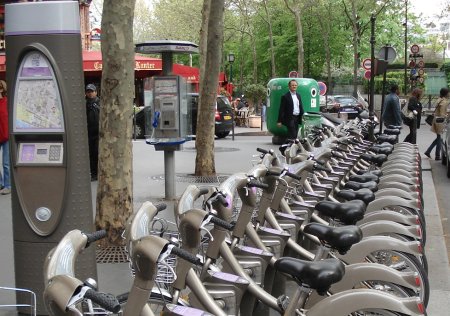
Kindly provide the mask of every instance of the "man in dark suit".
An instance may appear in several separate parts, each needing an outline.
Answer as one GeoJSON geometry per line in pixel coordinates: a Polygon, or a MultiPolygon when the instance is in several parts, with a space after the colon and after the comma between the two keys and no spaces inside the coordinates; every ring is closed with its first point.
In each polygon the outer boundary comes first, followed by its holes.
{"type": "Polygon", "coordinates": [[[277,126],[285,125],[288,130],[288,139],[296,139],[298,134],[299,126],[302,122],[302,118],[304,111],[300,95],[296,91],[298,86],[297,81],[294,79],[289,82],[288,86],[290,91],[283,95],[281,99],[278,118],[277,122],[277,126]]]}

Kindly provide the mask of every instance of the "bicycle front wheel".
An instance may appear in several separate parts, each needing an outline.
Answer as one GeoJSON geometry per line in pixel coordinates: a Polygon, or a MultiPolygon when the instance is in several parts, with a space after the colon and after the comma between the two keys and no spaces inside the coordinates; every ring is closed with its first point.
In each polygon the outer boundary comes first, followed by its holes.
{"type": "Polygon", "coordinates": [[[350,316],[404,316],[404,314],[399,313],[388,310],[380,309],[369,309],[367,310],[357,311],[349,315],[350,316]]]}
{"type": "MultiPolygon", "coordinates": [[[[167,304],[172,303],[172,296],[168,293],[161,294],[160,292],[152,291],[148,300],[147,303],[154,314],[155,315],[160,315],[167,304]]],[[[117,296],[117,298],[122,307],[123,311],[128,300],[129,293],[125,293],[117,296]]],[[[181,299],[179,299],[176,305],[188,306],[188,303],[181,299]]]]}

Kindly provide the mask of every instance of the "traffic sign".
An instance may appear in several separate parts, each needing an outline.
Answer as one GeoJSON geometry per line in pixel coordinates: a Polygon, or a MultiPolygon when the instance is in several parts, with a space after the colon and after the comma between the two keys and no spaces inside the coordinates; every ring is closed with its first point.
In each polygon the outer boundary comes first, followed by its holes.
{"type": "Polygon", "coordinates": [[[298,72],[296,71],[290,71],[288,76],[290,77],[288,78],[297,78],[298,76],[298,72]]]}
{"type": "Polygon", "coordinates": [[[418,71],[418,75],[421,76],[425,75],[424,74],[424,69],[422,68],[421,67],[418,71]]]}
{"type": "Polygon", "coordinates": [[[417,65],[416,64],[412,59],[409,63],[409,67],[412,68],[413,68],[417,65]]]}
{"type": "Polygon", "coordinates": [[[420,60],[418,63],[418,67],[423,68],[424,68],[424,66],[425,64],[423,60],[420,60]]]}
{"type": "Polygon", "coordinates": [[[364,78],[369,80],[370,78],[371,80],[371,71],[370,70],[366,70],[366,72],[364,74],[364,78]]]}
{"type": "Polygon", "coordinates": [[[327,87],[325,83],[320,81],[318,83],[320,92],[320,96],[321,94],[322,96],[325,95],[327,91],[327,87]]]}
{"type": "Polygon", "coordinates": [[[391,46],[384,46],[382,47],[381,47],[378,53],[378,58],[387,61],[387,63],[392,63],[396,58],[397,54],[395,49],[391,46]]]}
{"type": "Polygon", "coordinates": [[[412,45],[410,49],[411,53],[416,54],[420,51],[420,48],[417,44],[413,44],[415,45],[412,45]]]}
{"type": "Polygon", "coordinates": [[[423,77],[419,77],[418,79],[419,83],[423,84],[422,83],[424,82],[424,78],[423,77]]]}
{"type": "Polygon", "coordinates": [[[369,58],[367,58],[363,60],[362,63],[362,67],[367,70],[370,70],[371,68],[371,59],[369,58]]]}

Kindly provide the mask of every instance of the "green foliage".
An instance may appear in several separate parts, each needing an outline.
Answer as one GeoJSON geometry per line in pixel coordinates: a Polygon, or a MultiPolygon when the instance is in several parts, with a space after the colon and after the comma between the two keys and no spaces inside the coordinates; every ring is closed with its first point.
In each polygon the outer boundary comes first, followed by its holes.
{"type": "MultiPolygon", "coordinates": [[[[361,32],[358,40],[360,59],[370,57],[370,16],[377,12],[375,30],[375,49],[376,55],[382,46],[389,44],[397,50],[397,62],[401,65],[404,58],[404,0],[301,0],[301,15],[302,21],[304,49],[304,76],[327,81],[327,65],[326,48],[330,48],[330,60],[331,70],[350,69],[349,73],[343,70],[342,75],[333,75],[334,81],[352,82],[354,60],[352,24],[344,12],[344,3],[349,11],[354,4],[361,32]]],[[[236,58],[233,66],[233,82],[238,89],[244,92],[244,88],[253,83],[267,83],[271,78],[271,62],[268,18],[272,25],[276,72],[278,77],[286,77],[290,71],[297,70],[297,59],[296,30],[293,15],[287,8],[283,0],[266,0],[269,18],[265,12],[262,0],[229,0],[225,12],[222,69],[229,76],[230,68],[226,56],[232,51],[236,58]],[[256,60],[252,53],[256,50],[256,60]],[[254,75],[256,66],[256,78],[254,75]]],[[[154,0],[151,22],[146,31],[151,40],[166,38],[193,41],[198,44],[202,0],[154,0]]],[[[423,24],[416,12],[408,10],[408,41],[423,46],[427,39],[424,35],[423,24]]],[[[176,57],[185,64],[189,62],[186,56],[176,57]]],[[[198,65],[195,58],[194,66],[198,65]]]]}
{"type": "Polygon", "coordinates": [[[251,100],[253,104],[259,104],[262,100],[266,98],[267,92],[266,87],[265,85],[252,83],[245,86],[244,87],[244,91],[245,97],[249,100],[251,100]]]}

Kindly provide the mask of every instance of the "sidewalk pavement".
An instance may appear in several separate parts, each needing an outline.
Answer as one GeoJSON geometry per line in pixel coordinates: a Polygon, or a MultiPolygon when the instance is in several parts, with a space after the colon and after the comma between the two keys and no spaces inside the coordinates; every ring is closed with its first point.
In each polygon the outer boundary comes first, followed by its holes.
{"type": "MultiPolygon", "coordinates": [[[[435,316],[447,316],[450,309],[450,272],[441,217],[432,175],[431,168],[443,167],[425,158],[422,160],[425,212],[427,223],[427,239],[426,252],[429,264],[429,276],[431,287],[430,302],[428,308],[428,315],[435,316]]],[[[142,140],[133,141],[133,171],[134,205],[135,211],[145,201],[149,200],[155,203],[164,201],[168,204],[167,213],[168,219],[173,218],[173,201],[165,201],[164,195],[164,153],[156,151],[142,140]]],[[[236,127],[234,141],[230,135],[225,139],[217,139],[215,143],[215,159],[216,173],[220,176],[225,176],[250,169],[257,153],[255,149],[259,147],[278,150],[278,146],[273,145],[268,133],[257,128],[250,128],[236,127]]],[[[0,224],[0,250],[3,255],[0,258],[0,287],[14,287],[14,264],[11,206],[11,196],[0,196],[0,209],[3,214],[0,224]]],[[[127,291],[132,283],[128,263],[105,263],[97,265],[100,290],[112,293],[116,295],[127,291]]],[[[190,182],[184,180],[194,173],[195,163],[195,142],[187,142],[183,150],[175,153],[175,171],[177,176],[182,176],[176,180],[176,195],[180,196],[190,182]]],[[[418,144],[422,154],[426,148],[436,136],[430,132],[428,126],[424,125],[418,132],[418,144]]],[[[15,299],[14,293],[5,293],[0,290],[0,304],[15,304],[15,299]]],[[[10,308],[0,308],[0,316],[7,315],[16,315],[10,308]]],[[[405,126],[399,139],[403,140],[407,132],[405,126]]],[[[93,182],[92,186],[94,198],[97,183],[93,182]]],[[[37,293],[38,297],[43,294],[37,293]]]]}

